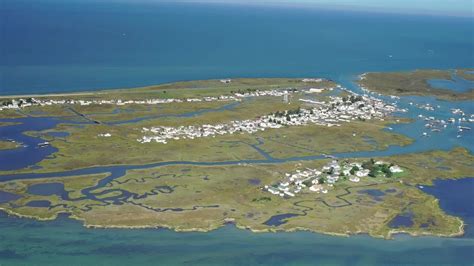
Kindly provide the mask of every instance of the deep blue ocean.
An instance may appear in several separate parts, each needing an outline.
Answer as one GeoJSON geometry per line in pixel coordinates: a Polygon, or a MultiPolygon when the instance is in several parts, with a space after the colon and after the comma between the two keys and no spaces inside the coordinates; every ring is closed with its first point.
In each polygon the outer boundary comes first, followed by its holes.
{"type": "Polygon", "coordinates": [[[465,18],[361,13],[312,9],[208,4],[177,4],[154,1],[84,0],[2,0],[0,6],[0,94],[15,94],[56,92],[139,86],[182,80],[234,77],[284,77],[321,76],[336,79],[341,76],[353,75],[368,71],[408,70],[418,68],[449,68],[474,66],[474,18],[465,18]]]}
{"type": "MultiPolygon", "coordinates": [[[[369,71],[395,71],[429,68],[444,69],[474,67],[474,18],[439,17],[275,7],[232,5],[163,3],[148,1],[133,2],[114,0],[0,0],[0,95],[64,92],[110,88],[133,87],[182,80],[247,77],[324,77],[333,79],[353,90],[358,90],[351,81],[356,75],[369,71]]],[[[255,234],[229,225],[210,233],[179,233],[162,229],[130,230],[100,230],[83,228],[80,222],[63,217],[55,221],[46,222],[10,217],[0,211],[0,265],[255,265],[387,265],[402,264],[431,265],[472,265],[474,260],[474,178],[457,181],[437,181],[434,186],[422,188],[440,200],[440,206],[449,214],[461,217],[467,224],[465,237],[453,238],[396,236],[394,240],[381,240],[362,235],[345,238],[305,232],[255,234]]],[[[392,147],[378,156],[439,149],[447,150],[458,145],[474,151],[473,133],[468,133],[458,140],[455,127],[428,139],[419,138],[424,122],[395,126],[394,131],[403,133],[417,140],[414,144],[404,148],[392,147]]],[[[1,153],[0,166],[20,168],[30,160],[36,162],[53,151],[45,149],[44,154],[28,152],[25,148],[1,153]]],[[[448,102],[426,97],[407,97],[404,102],[428,103],[443,105],[434,115],[446,119],[450,116],[449,109],[456,107],[472,113],[472,102],[448,102]]],[[[33,144],[40,140],[21,135],[21,125],[1,132],[4,136],[20,135],[22,142],[33,144]]],[[[44,119],[25,123],[25,128],[33,127],[37,130],[58,122],[44,119]]],[[[447,81],[432,81],[438,86],[445,86],[449,89],[465,90],[471,84],[463,83],[455,86],[447,81]]],[[[428,113],[416,109],[410,116],[428,113]]]]}

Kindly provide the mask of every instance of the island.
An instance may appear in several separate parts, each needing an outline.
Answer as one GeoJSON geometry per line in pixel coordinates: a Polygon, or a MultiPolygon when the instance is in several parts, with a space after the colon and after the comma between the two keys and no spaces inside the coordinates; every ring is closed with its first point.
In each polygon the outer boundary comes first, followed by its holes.
{"type": "MultiPolygon", "coordinates": [[[[209,231],[230,223],[240,228],[258,232],[303,230],[344,236],[363,233],[382,238],[390,238],[397,233],[416,235],[456,236],[463,234],[464,222],[459,218],[445,213],[440,207],[438,200],[421,189],[439,179],[456,179],[468,177],[474,172],[473,156],[466,148],[457,147],[441,150],[422,150],[405,153],[396,151],[416,145],[418,141],[395,129],[426,118],[433,133],[462,128],[473,116],[460,109],[451,114],[458,124],[428,116],[413,116],[408,109],[399,105],[397,96],[393,101],[370,93],[356,93],[330,80],[319,78],[256,78],[189,81],[137,88],[66,94],[7,96],[0,97],[0,127],[5,129],[0,137],[0,143],[22,143],[19,147],[0,148],[1,161],[0,170],[0,209],[12,215],[50,221],[63,213],[91,228],[167,228],[178,231],[209,231]]],[[[369,73],[360,81],[371,91],[394,93],[390,84],[382,85],[387,91],[375,89],[386,77],[369,73]]],[[[450,79],[451,73],[427,71],[410,74],[413,84],[422,84],[428,78],[450,79]]],[[[448,94],[439,94],[436,90],[428,89],[436,97],[454,99],[448,94]]]]}
{"type": "Polygon", "coordinates": [[[419,70],[407,72],[371,72],[362,74],[358,82],[361,87],[369,91],[387,95],[404,96],[408,96],[412,95],[419,96],[431,96],[445,100],[474,100],[474,76],[469,69],[460,69],[458,70],[419,70]],[[452,89],[440,88],[439,83],[449,84],[452,89]]]}

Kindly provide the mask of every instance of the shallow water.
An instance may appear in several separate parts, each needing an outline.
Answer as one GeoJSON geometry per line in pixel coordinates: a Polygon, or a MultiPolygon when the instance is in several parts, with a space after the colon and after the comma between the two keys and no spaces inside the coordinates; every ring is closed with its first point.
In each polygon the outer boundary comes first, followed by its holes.
{"type": "Polygon", "coordinates": [[[0,203],[6,203],[12,201],[14,201],[20,198],[21,198],[21,196],[16,194],[4,191],[0,191],[0,203]]]}
{"type": "Polygon", "coordinates": [[[466,222],[466,237],[470,238],[474,238],[474,178],[464,178],[466,179],[454,180],[438,180],[434,181],[434,186],[424,186],[421,190],[432,195],[439,199],[439,203],[442,209],[446,211],[448,214],[460,217],[466,222]]]}
{"type": "Polygon", "coordinates": [[[283,224],[287,222],[286,220],[292,217],[298,216],[298,214],[286,213],[288,214],[281,214],[275,215],[271,217],[265,222],[264,223],[265,225],[274,226],[278,226],[283,224]]]}
{"type": "Polygon", "coordinates": [[[60,196],[65,194],[64,185],[63,183],[41,183],[39,184],[34,184],[29,186],[27,190],[27,193],[35,195],[40,195],[45,196],[56,195],[60,196]]]}
{"type": "Polygon", "coordinates": [[[428,82],[432,87],[440,89],[445,89],[454,91],[460,93],[467,92],[473,89],[474,89],[474,81],[467,80],[460,77],[455,74],[452,75],[452,80],[444,80],[436,79],[428,80],[428,82]]]}
{"type": "Polygon", "coordinates": [[[410,213],[404,213],[406,214],[402,214],[398,215],[390,221],[389,226],[392,228],[410,227],[414,224],[413,219],[413,215],[410,213]]]}
{"type": "Polygon", "coordinates": [[[47,208],[51,206],[51,202],[46,200],[38,200],[34,201],[31,201],[26,204],[26,206],[30,207],[41,208],[47,208]]]}

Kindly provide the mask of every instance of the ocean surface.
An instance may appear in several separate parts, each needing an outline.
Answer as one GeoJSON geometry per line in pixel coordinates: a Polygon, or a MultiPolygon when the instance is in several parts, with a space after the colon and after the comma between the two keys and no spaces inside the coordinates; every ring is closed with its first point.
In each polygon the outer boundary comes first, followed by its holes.
{"type": "Polygon", "coordinates": [[[452,68],[473,66],[474,18],[439,17],[335,11],[313,9],[207,4],[176,4],[157,1],[81,0],[2,0],[0,6],[0,94],[16,94],[58,92],[140,86],[180,80],[238,77],[325,77],[335,79],[368,71],[410,70],[417,68],[452,68]]]}
{"type": "MultiPolygon", "coordinates": [[[[308,9],[227,5],[158,3],[146,2],[131,4],[124,1],[67,0],[0,0],[0,95],[60,92],[139,86],[181,80],[235,77],[328,77],[355,91],[361,91],[353,82],[358,74],[368,71],[397,71],[421,68],[451,68],[474,67],[474,19],[464,18],[362,13],[308,9]]],[[[456,181],[437,181],[434,186],[420,188],[440,199],[440,206],[449,214],[461,217],[467,224],[464,237],[453,238],[396,236],[394,240],[381,240],[362,235],[345,238],[305,232],[255,234],[230,225],[208,233],[179,233],[162,229],[131,230],[85,229],[80,222],[63,217],[47,222],[10,217],[0,211],[0,265],[133,265],[137,264],[188,265],[378,265],[382,264],[455,265],[472,265],[474,257],[474,177],[456,181]]],[[[52,128],[61,121],[53,118],[22,118],[15,121],[23,124],[4,127],[0,133],[0,139],[13,139],[29,145],[14,150],[0,151],[0,169],[16,169],[34,164],[52,154],[56,150],[51,146],[38,151],[36,147],[41,139],[23,135],[25,131],[52,128]]],[[[458,145],[474,152],[474,133],[466,132],[459,139],[456,125],[428,138],[420,138],[425,122],[418,120],[412,123],[393,126],[393,130],[415,139],[414,143],[405,147],[392,146],[383,151],[336,154],[340,157],[393,155],[437,149],[448,150],[458,145]]],[[[427,97],[402,97],[398,105],[411,111],[403,116],[415,119],[419,114],[448,120],[451,108],[460,108],[470,114],[474,112],[473,102],[446,102],[427,97]],[[429,103],[440,108],[430,112],[411,106],[409,102],[420,104],[429,103]]],[[[464,92],[473,84],[457,78],[453,81],[431,80],[433,86],[464,92]]],[[[126,169],[151,166],[120,166],[111,168],[101,167],[76,170],[83,173],[112,171],[111,179],[122,175],[126,169]]],[[[37,193],[56,193],[62,189],[55,186],[35,188],[37,193]]],[[[1,181],[17,178],[39,178],[45,175],[0,176],[1,181]]],[[[261,162],[279,162],[261,150],[266,159],[261,162]]],[[[0,194],[0,200],[10,200],[14,195],[0,194]]],[[[317,159],[310,156],[288,160],[317,159]]],[[[117,121],[117,123],[131,123],[135,121],[117,121]]],[[[35,202],[41,206],[49,202],[35,202]]],[[[223,111],[216,109],[201,112],[223,111]]]]}

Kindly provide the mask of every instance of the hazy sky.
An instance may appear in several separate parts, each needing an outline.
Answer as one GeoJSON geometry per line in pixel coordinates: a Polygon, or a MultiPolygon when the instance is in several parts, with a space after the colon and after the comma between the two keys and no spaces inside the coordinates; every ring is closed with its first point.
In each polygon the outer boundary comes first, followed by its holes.
{"type": "Polygon", "coordinates": [[[431,14],[455,16],[473,17],[474,0],[179,0],[177,1],[190,2],[205,2],[228,3],[262,4],[277,4],[307,6],[313,6],[331,8],[344,9],[363,10],[382,11],[386,12],[431,14]]]}

